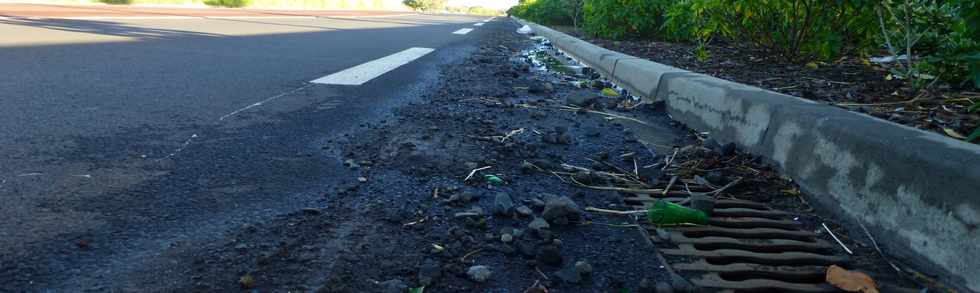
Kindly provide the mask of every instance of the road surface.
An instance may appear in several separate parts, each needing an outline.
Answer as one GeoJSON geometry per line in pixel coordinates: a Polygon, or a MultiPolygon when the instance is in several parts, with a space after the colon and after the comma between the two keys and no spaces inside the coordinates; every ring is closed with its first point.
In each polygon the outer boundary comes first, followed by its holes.
{"type": "Polygon", "coordinates": [[[185,265],[172,256],[200,244],[220,240],[227,229],[309,207],[336,183],[357,180],[335,155],[321,149],[325,142],[356,134],[366,122],[382,123],[393,107],[418,100],[437,75],[438,66],[473,52],[486,17],[367,12],[293,12],[225,10],[126,9],[112,6],[56,7],[32,5],[0,5],[0,138],[0,291],[101,291],[119,288],[165,290],[175,281],[172,268],[185,265]]]}

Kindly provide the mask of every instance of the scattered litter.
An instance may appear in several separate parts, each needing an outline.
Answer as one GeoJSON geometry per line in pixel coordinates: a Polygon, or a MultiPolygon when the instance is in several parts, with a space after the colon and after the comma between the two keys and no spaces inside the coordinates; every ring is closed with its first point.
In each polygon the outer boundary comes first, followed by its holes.
{"type": "Polygon", "coordinates": [[[853,254],[853,252],[835,235],[829,228],[825,223],[821,223],[822,226],[831,236],[848,254],[853,254]]]}
{"type": "Polygon", "coordinates": [[[904,54],[903,55],[897,56],[897,57],[893,55],[890,56],[874,57],[869,58],[870,61],[874,63],[882,64],[895,62],[897,60],[907,60],[908,56],[904,54]]]}
{"type": "Polygon", "coordinates": [[[620,95],[616,90],[607,87],[602,90],[602,94],[611,97],[619,97],[620,95]]]}
{"type": "Polygon", "coordinates": [[[529,34],[533,32],[533,31],[528,25],[524,25],[518,29],[517,30],[516,32],[520,34],[529,34]]]}
{"type": "Polygon", "coordinates": [[[826,276],[826,281],[838,288],[848,292],[878,293],[877,284],[871,277],[864,273],[847,270],[836,265],[832,265],[827,269],[826,276]]]}
{"type": "Polygon", "coordinates": [[[502,185],[504,182],[504,180],[495,175],[489,174],[484,176],[485,179],[487,183],[494,185],[502,185]]]}
{"type": "Polygon", "coordinates": [[[648,210],[647,217],[650,222],[660,225],[669,225],[690,223],[693,224],[707,224],[707,215],[702,211],[695,209],[686,207],[664,200],[659,200],[648,210]]]}

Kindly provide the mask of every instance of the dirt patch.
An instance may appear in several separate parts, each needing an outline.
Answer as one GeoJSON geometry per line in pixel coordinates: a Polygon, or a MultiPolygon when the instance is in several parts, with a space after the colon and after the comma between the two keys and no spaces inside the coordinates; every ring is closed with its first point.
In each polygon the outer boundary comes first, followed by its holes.
{"type": "MultiPolygon", "coordinates": [[[[431,89],[424,102],[403,107],[391,119],[326,144],[323,151],[343,154],[345,165],[360,178],[324,193],[323,205],[233,231],[232,241],[215,246],[192,261],[192,278],[183,289],[205,291],[238,288],[271,291],[293,290],[327,292],[405,292],[410,288],[424,287],[426,292],[648,292],[658,284],[682,283],[683,278],[670,272],[636,219],[586,211],[588,207],[619,210],[628,209],[622,192],[582,187],[586,185],[611,187],[624,178],[653,186],[666,186],[667,173],[647,173],[669,158],[685,165],[684,180],[714,172],[723,178],[746,177],[723,196],[766,202],[799,214],[808,227],[831,221],[812,214],[795,187],[751,156],[740,154],[730,147],[719,146],[717,151],[672,120],[656,105],[633,106],[629,99],[599,96],[599,90],[573,87],[568,77],[529,71],[527,51],[532,41],[512,33],[517,27],[510,23],[496,22],[483,26],[490,31],[476,54],[463,62],[443,68],[444,82],[431,89]],[[656,146],[646,145],[630,126],[638,121],[656,126],[656,146]],[[587,90],[596,96],[585,102],[570,97],[587,90]]],[[[868,259],[847,266],[871,272],[873,276],[890,281],[903,279],[881,268],[885,265],[872,249],[859,248],[857,254],[868,259]]]]}

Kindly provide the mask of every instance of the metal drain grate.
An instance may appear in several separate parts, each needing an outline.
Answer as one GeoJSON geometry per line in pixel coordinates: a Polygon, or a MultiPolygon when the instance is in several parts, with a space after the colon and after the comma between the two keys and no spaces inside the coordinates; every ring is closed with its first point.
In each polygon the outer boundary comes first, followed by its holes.
{"type": "MultiPolygon", "coordinates": [[[[850,263],[847,256],[837,253],[835,245],[818,237],[816,233],[802,229],[802,225],[791,218],[792,214],[772,209],[761,203],[742,200],[718,200],[707,225],[671,227],[667,229],[668,239],[654,237],[662,254],[674,260],[668,265],[687,276],[696,276],[689,280],[703,289],[718,292],[841,292],[836,288],[824,282],[826,267],[833,264],[844,265],[850,263]]],[[[646,195],[625,198],[626,203],[637,206],[647,206],[657,200],[646,195]]],[[[679,203],[684,198],[666,198],[679,203]]],[[[656,226],[647,226],[648,230],[655,230],[656,226]]]]}

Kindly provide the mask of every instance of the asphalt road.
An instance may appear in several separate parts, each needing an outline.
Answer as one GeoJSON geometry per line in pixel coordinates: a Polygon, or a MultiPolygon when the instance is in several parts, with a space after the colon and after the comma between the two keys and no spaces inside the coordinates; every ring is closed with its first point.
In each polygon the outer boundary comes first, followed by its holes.
{"type": "Polygon", "coordinates": [[[421,15],[333,16],[327,14],[314,17],[158,18],[153,17],[68,19],[0,17],[0,165],[0,291],[168,290],[179,280],[174,268],[185,266],[177,256],[208,242],[222,241],[227,230],[315,205],[334,187],[357,180],[324,144],[356,134],[366,122],[382,123],[393,107],[418,100],[437,76],[438,66],[471,53],[482,30],[476,24],[486,17],[421,15]],[[391,69],[359,85],[336,85],[309,82],[366,63],[366,70],[391,69]],[[410,48],[434,49],[415,60],[382,59],[410,48]],[[475,29],[462,35],[460,28],[475,29]]]}

